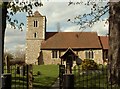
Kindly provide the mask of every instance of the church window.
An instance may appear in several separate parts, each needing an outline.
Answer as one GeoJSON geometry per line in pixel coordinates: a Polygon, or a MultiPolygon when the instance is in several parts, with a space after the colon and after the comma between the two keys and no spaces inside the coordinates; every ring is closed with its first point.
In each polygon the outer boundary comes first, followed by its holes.
{"type": "Polygon", "coordinates": [[[61,51],[59,51],[59,59],[61,56],[61,51]]]}
{"type": "Polygon", "coordinates": [[[88,51],[86,51],[85,54],[86,59],[93,59],[94,58],[94,54],[92,50],[88,51]]]}
{"type": "Polygon", "coordinates": [[[34,22],[34,27],[38,27],[38,21],[36,19],[34,22]]]}
{"type": "Polygon", "coordinates": [[[52,52],[52,58],[57,58],[57,52],[58,51],[54,50],[52,52]]]}

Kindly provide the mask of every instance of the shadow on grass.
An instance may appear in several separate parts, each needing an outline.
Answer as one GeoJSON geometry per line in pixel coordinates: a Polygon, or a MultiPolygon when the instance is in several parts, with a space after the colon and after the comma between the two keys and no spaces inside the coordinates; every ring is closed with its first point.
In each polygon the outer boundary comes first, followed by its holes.
{"type": "Polygon", "coordinates": [[[12,77],[12,80],[18,80],[23,81],[27,81],[27,78],[25,76],[21,77],[23,76],[18,77],[20,76],[15,76],[17,77],[12,77]]]}
{"type": "MultiPolygon", "coordinates": [[[[36,89],[47,89],[51,88],[51,86],[55,83],[56,79],[55,77],[51,77],[45,76],[44,77],[40,76],[34,76],[33,84],[33,88],[36,89]]],[[[24,77],[20,76],[21,77],[17,76],[16,77],[12,77],[12,89],[14,89],[15,86],[17,88],[18,86],[18,89],[20,88],[21,89],[27,89],[24,87],[27,87],[27,79],[24,75],[24,77]]]]}
{"type": "Polygon", "coordinates": [[[107,88],[101,87],[76,87],[73,89],[105,89],[107,88]]]}
{"type": "Polygon", "coordinates": [[[35,80],[33,82],[33,87],[36,89],[47,89],[51,88],[51,86],[55,83],[56,79],[56,78],[46,76],[46,77],[43,78],[39,77],[35,78],[35,80]]]}
{"type": "Polygon", "coordinates": [[[27,85],[27,78],[24,76],[15,76],[11,78],[13,79],[12,80],[11,85],[12,89],[26,89],[27,85]]]}

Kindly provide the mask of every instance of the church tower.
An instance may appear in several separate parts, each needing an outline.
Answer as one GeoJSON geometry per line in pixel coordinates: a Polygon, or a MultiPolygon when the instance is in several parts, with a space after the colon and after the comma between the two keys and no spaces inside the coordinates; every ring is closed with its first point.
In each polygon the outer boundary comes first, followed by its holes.
{"type": "Polygon", "coordinates": [[[46,17],[41,15],[38,11],[36,11],[33,16],[27,16],[27,25],[26,40],[26,61],[25,59],[26,63],[31,64],[38,64],[38,58],[40,53],[40,49],[41,43],[44,39],[45,40],[46,25],[46,17]]]}

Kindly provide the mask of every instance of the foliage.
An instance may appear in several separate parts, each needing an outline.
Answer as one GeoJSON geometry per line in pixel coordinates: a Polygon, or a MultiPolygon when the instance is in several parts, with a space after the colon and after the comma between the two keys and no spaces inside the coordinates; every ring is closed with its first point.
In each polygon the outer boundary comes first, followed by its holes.
{"type": "MultiPolygon", "coordinates": [[[[120,61],[120,54],[119,56],[120,50],[120,24],[119,26],[120,22],[120,1],[118,0],[114,1],[116,0],[110,0],[106,5],[102,6],[98,5],[94,0],[88,0],[86,4],[88,6],[92,5],[91,8],[91,12],[89,13],[85,13],[81,15],[76,16],[72,22],[80,26],[80,30],[82,28],[86,28],[86,26],[92,27],[91,26],[98,21],[100,21],[103,16],[107,13],[109,12],[109,16],[107,20],[108,22],[109,20],[109,34],[108,32],[109,38],[109,64],[108,62],[109,66],[109,71],[110,69],[108,77],[109,83],[110,81],[115,85],[120,86],[120,75],[119,77],[120,73],[120,69],[119,71],[120,65],[119,67],[120,61]],[[95,2],[93,3],[91,3],[91,1],[95,2]],[[88,16],[88,20],[87,18],[88,16]]],[[[71,2],[68,4],[71,5],[82,4],[83,2],[80,3],[76,2],[75,3],[71,2]]],[[[104,0],[99,0],[99,2],[102,1],[104,2],[104,0]]],[[[71,19],[67,20],[70,21],[71,21],[71,19]]]]}
{"type": "Polygon", "coordinates": [[[94,70],[98,69],[98,67],[97,63],[94,62],[94,60],[87,59],[83,59],[85,60],[82,62],[82,69],[85,70],[94,70]]]}
{"type": "Polygon", "coordinates": [[[32,11],[34,7],[39,7],[43,6],[42,2],[40,1],[31,1],[27,2],[29,1],[23,1],[19,0],[15,1],[16,0],[9,2],[4,2],[3,0],[2,7],[3,8],[7,8],[7,11],[3,14],[6,14],[6,17],[3,17],[7,19],[7,21],[11,26],[12,27],[15,29],[17,28],[21,30],[22,32],[24,24],[23,22],[19,23],[18,19],[13,19],[14,15],[20,12],[25,12],[30,16],[34,15],[33,14],[33,11],[32,11]]]}
{"type": "Polygon", "coordinates": [[[79,25],[80,28],[78,29],[82,29],[82,30],[87,28],[88,27],[92,27],[96,22],[102,20],[100,21],[105,21],[105,25],[106,24],[108,23],[108,18],[106,19],[101,18],[106,15],[109,11],[109,2],[107,3],[106,1],[106,5],[104,1],[98,1],[98,2],[93,0],[92,2],[92,0],[88,0],[86,3],[82,1],[78,2],[69,2],[68,6],[69,5],[82,5],[80,4],[87,6],[89,6],[91,10],[89,11],[91,12],[81,14],[75,17],[73,18],[75,19],[68,19],[68,21],[73,23],[79,25]]]}

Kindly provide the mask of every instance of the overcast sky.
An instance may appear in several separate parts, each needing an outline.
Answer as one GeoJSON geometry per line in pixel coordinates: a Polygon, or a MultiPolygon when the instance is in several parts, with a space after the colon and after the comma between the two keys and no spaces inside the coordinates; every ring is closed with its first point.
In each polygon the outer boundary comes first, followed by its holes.
{"type": "MultiPolygon", "coordinates": [[[[43,6],[43,7],[38,8],[34,8],[34,10],[32,11],[34,11],[38,10],[41,14],[47,17],[47,31],[51,32],[52,30],[52,32],[57,31],[57,25],[59,22],[60,30],[66,32],[72,31],[76,31],[80,32],[82,30],[79,30],[79,26],[76,25],[72,23],[66,21],[69,19],[71,19],[80,14],[89,13],[90,11],[90,7],[82,5],[74,5],[68,6],[68,2],[45,2],[43,6]]],[[[7,25],[5,39],[5,49],[10,50],[14,50],[18,48],[23,48],[24,50],[25,46],[26,31],[26,14],[24,13],[19,13],[13,17],[19,20],[17,21],[23,22],[25,25],[24,29],[23,31],[19,31],[21,30],[11,28],[11,26],[9,25],[7,25]]],[[[87,31],[91,32],[93,31],[98,32],[98,35],[106,35],[108,31],[108,25],[105,25],[104,22],[99,21],[99,22],[96,23],[92,28],[88,28],[83,31],[87,31]]],[[[105,15],[107,16],[104,16],[104,20],[105,19],[109,16],[105,15]]]]}

